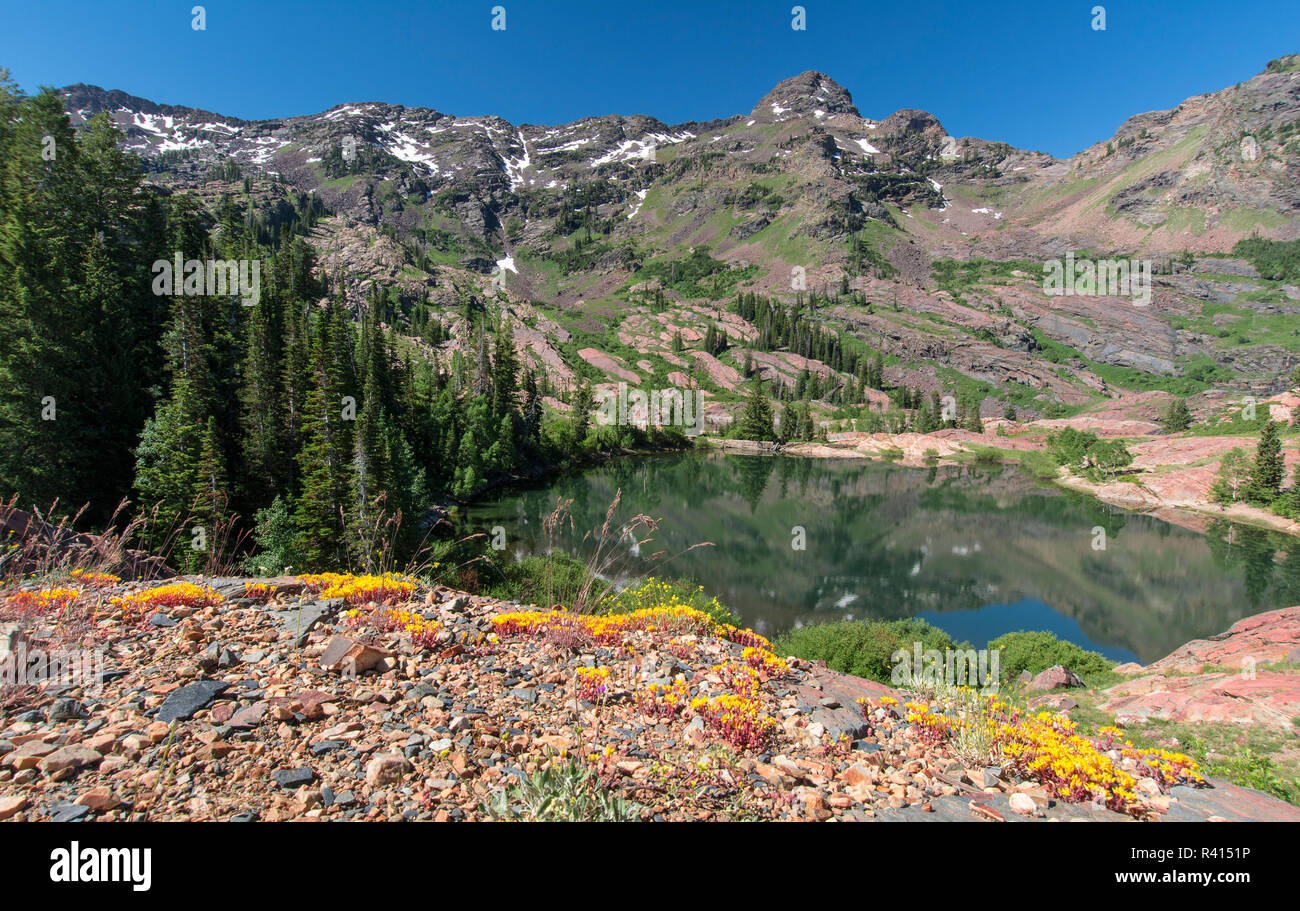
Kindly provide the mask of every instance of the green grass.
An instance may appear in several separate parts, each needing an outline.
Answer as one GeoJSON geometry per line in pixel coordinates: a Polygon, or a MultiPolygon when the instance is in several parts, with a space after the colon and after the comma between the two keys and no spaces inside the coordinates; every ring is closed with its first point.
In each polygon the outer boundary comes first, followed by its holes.
{"type": "Polygon", "coordinates": [[[1253,231],[1257,228],[1275,229],[1284,227],[1290,223],[1289,219],[1279,213],[1272,211],[1244,208],[1226,210],[1222,215],[1222,224],[1233,230],[1245,232],[1253,231]]]}
{"type": "Polygon", "coordinates": [[[1080,363],[1111,386],[1132,391],[1162,391],[1184,396],[1203,392],[1215,383],[1229,379],[1232,375],[1203,357],[1186,359],[1184,363],[1185,375],[1177,376],[1150,373],[1132,368],[1106,364],[1092,360],[1076,349],[1050,338],[1038,328],[1029,330],[1040,346],[1046,359],[1059,364],[1080,363]],[[1192,371],[1186,371],[1189,364],[1192,371]]]}
{"type": "Polygon", "coordinates": [[[1206,228],[1206,214],[1204,210],[1192,207],[1176,209],[1169,213],[1167,221],[1155,229],[1159,231],[1163,231],[1173,234],[1180,234],[1189,233],[1195,236],[1204,235],[1206,228]]]}
{"type": "Polygon", "coordinates": [[[362,179],[361,175],[348,175],[338,178],[321,181],[321,186],[326,187],[341,192],[348,192],[358,181],[362,179]]]}

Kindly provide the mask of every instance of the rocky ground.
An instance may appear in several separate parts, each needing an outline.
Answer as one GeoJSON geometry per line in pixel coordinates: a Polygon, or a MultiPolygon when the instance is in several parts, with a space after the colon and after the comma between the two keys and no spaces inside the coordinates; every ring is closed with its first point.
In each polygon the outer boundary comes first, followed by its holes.
{"type": "Polygon", "coordinates": [[[689,611],[573,626],[501,602],[439,587],[399,593],[376,607],[318,595],[298,580],[190,579],[213,594],[114,603],[141,583],[83,584],[80,600],[61,603],[62,621],[46,611],[8,622],[0,647],[12,650],[94,646],[105,651],[102,690],[91,686],[6,687],[0,705],[0,820],[469,820],[486,818],[493,797],[545,765],[578,759],[632,805],[632,816],[656,820],[816,820],[1299,819],[1300,809],[1228,784],[1160,786],[1145,778],[1127,812],[1059,800],[1039,780],[1020,780],[1011,766],[972,766],[925,737],[902,693],[808,663],[779,661],[754,634],[713,625],[689,611]]]}

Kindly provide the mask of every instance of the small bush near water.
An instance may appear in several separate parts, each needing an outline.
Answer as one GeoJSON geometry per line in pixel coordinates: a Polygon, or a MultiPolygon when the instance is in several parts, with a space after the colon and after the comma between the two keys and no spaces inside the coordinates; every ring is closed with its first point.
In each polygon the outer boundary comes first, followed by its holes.
{"type": "MultiPolygon", "coordinates": [[[[949,634],[921,620],[906,619],[889,621],[841,621],[809,626],[783,634],[773,641],[773,651],[780,655],[792,655],[803,659],[824,661],[831,669],[889,684],[894,666],[892,655],[900,649],[912,654],[915,642],[920,642],[922,651],[971,648],[968,644],[955,642],[949,634]]],[[[1060,639],[1050,632],[1021,632],[1007,633],[988,643],[988,649],[1001,649],[999,675],[1002,683],[1012,682],[1023,670],[1035,674],[1059,663],[1083,677],[1109,671],[1114,665],[1102,656],[1060,639]]]]}
{"type": "Polygon", "coordinates": [[[935,649],[942,650],[958,647],[951,636],[921,620],[904,619],[889,621],[841,621],[812,625],[783,634],[773,641],[773,651],[779,655],[793,655],[802,659],[824,661],[831,669],[888,684],[895,665],[891,657],[899,649],[912,653],[914,642],[922,642],[922,650],[935,649]]]}
{"type": "Polygon", "coordinates": [[[1003,635],[989,642],[988,649],[1001,649],[1000,672],[1004,681],[1012,681],[1024,670],[1034,675],[1055,665],[1062,665],[1082,677],[1106,672],[1114,667],[1114,663],[1095,652],[1086,651],[1073,643],[1061,640],[1049,632],[1031,632],[1021,631],[1003,635]]]}

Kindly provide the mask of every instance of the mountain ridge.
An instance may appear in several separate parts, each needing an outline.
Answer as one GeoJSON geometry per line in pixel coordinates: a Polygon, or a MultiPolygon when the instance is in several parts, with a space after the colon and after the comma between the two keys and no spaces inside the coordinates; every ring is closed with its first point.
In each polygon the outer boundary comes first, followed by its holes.
{"type": "MultiPolygon", "coordinates": [[[[836,372],[826,364],[753,349],[762,327],[736,318],[727,300],[739,292],[798,302],[813,292],[833,300],[816,318],[888,358],[887,382],[933,391],[980,389],[990,414],[1012,400],[1028,415],[1083,406],[1121,380],[1131,389],[1204,389],[1228,380],[1268,395],[1298,351],[1280,323],[1300,312],[1279,283],[1261,284],[1249,264],[1226,260],[1206,269],[1240,275],[1236,282],[1191,275],[1174,258],[1228,254],[1243,237],[1300,238],[1300,58],[1287,57],[1238,85],[1192,97],[1171,110],[1132,115],[1106,140],[1064,160],[976,137],[953,137],[930,112],[904,107],[878,121],[862,117],[847,88],[813,69],[780,81],[745,114],[672,126],[648,115],[605,115],[549,126],[374,102],[341,103],[320,114],[249,122],[81,86],[64,91],[74,126],[103,109],[124,132],[124,146],[149,160],[152,180],[216,204],[237,191],[226,172],[241,174],[273,199],[297,192],[317,196],[333,214],[310,239],[358,309],[376,284],[395,285],[406,306],[448,307],[471,287],[534,320],[526,361],[553,369],[565,384],[576,376],[680,382],[698,368],[719,395],[734,395],[751,357],[760,376],[786,391],[803,370],[836,372]],[[1042,262],[1088,250],[1159,262],[1151,309],[1113,298],[1045,298],[1034,272],[1042,262]],[[673,330],[699,342],[713,322],[734,346],[726,353],[694,351],[686,362],[670,350],[673,330]],[[1000,269],[975,268],[955,284],[949,264],[1000,260],[1000,269]],[[708,270],[704,284],[673,281],[680,263],[708,270]],[[1230,330],[1225,306],[1261,334],[1230,330]],[[799,269],[807,294],[791,283],[799,269]]],[[[452,345],[470,345],[452,323],[452,345]]]]}

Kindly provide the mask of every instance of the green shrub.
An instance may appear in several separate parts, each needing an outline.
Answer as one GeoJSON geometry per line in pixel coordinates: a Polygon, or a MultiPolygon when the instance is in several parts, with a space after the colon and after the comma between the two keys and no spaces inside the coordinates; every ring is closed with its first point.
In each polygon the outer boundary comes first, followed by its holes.
{"type": "Polygon", "coordinates": [[[780,656],[792,655],[803,659],[825,661],[830,669],[889,684],[895,664],[891,656],[900,649],[912,654],[915,642],[920,642],[923,651],[933,649],[943,650],[958,647],[949,634],[921,620],[911,618],[891,621],[842,621],[813,625],[781,634],[773,643],[773,650],[780,656]]]}
{"type": "Polygon", "coordinates": [[[1254,265],[1262,277],[1268,279],[1286,281],[1300,280],[1300,240],[1280,241],[1257,237],[1248,237],[1238,241],[1233,250],[1233,254],[1246,259],[1254,265]]]}
{"type": "Polygon", "coordinates": [[[297,531],[288,501],[278,494],[269,507],[257,510],[255,517],[258,551],[245,560],[245,571],[258,575],[274,575],[284,572],[290,567],[299,568],[302,564],[294,545],[297,531]]]}
{"type": "Polygon", "coordinates": [[[1081,676],[1109,671],[1115,664],[1098,653],[1087,651],[1072,643],[1060,640],[1052,633],[1039,631],[1031,632],[1021,631],[1006,634],[988,642],[988,649],[1001,649],[1000,674],[1003,680],[1013,681],[1023,670],[1035,674],[1055,665],[1061,665],[1081,676]]]}
{"type": "Polygon", "coordinates": [[[1088,450],[1100,440],[1095,434],[1068,427],[1059,431],[1047,434],[1047,451],[1059,464],[1079,468],[1083,467],[1088,450]]]}

